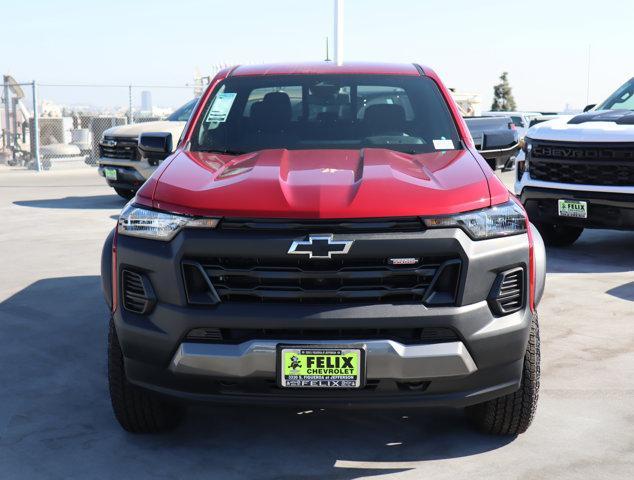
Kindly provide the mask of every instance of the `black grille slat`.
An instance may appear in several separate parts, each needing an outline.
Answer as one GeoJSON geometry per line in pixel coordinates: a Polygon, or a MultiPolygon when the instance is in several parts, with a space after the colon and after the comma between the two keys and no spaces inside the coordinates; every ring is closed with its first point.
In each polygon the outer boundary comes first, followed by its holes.
{"type": "Polygon", "coordinates": [[[300,340],[304,341],[317,340],[325,341],[330,340],[393,340],[405,344],[435,343],[456,341],[460,339],[455,331],[446,327],[407,328],[371,328],[349,329],[344,328],[330,329],[302,329],[298,328],[276,329],[208,328],[196,328],[188,333],[188,340],[234,344],[254,340],[300,340]]]}
{"type": "Polygon", "coordinates": [[[383,278],[410,275],[433,277],[437,268],[411,269],[385,268],[381,270],[367,270],[346,268],[336,271],[304,271],[298,268],[292,271],[284,269],[275,270],[275,269],[266,270],[261,268],[247,269],[226,269],[222,267],[215,266],[207,267],[206,265],[205,270],[210,277],[225,276],[242,276],[263,279],[300,279],[317,278],[322,279],[373,278],[383,278]]]}
{"type": "Polygon", "coordinates": [[[267,299],[288,300],[292,299],[299,300],[338,299],[352,300],[359,299],[375,299],[380,300],[389,297],[404,297],[411,298],[422,297],[425,292],[425,288],[382,289],[334,290],[287,290],[263,289],[259,288],[251,289],[230,289],[220,286],[216,286],[216,290],[221,299],[225,297],[256,297],[263,300],[267,299]]]}
{"type": "Polygon", "coordinates": [[[634,144],[597,145],[593,144],[582,145],[561,143],[562,144],[538,142],[533,146],[529,164],[529,172],[532,179],[551,182],[608,186],[634,186],[634,144]]]}
{"type": "Polygon", "coordinates": [[[221,257],[200,260],[200,264],[221,301],[290,302],[305,302],[422,301],[441,266],[451,258],[447,257],[425,257],[414,265],[395,266],[388,263],[388,258],[368,259],[351,257],[325,260],[286,258],[245,258],[221,257]]]}
{"type": "Polygon", "coordinates": [[[400,231],[419,231],[425,228],[419,217],[405,217],[403,218],[377,219],[353,219],[331,220],[305,220],[271,219],[227,218],[222,220],[219,227],[226,230],[259,231],[294,232],[317,233],[321,232],[328,233],[350,233],[400,231]]]}

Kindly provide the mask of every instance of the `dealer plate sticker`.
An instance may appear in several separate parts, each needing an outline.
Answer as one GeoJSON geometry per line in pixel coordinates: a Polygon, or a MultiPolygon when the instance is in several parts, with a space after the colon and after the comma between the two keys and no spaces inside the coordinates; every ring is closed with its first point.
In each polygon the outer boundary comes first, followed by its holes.
{"type": "Polygon", "coordinates": [[[567,217],[582,218],[586,219],[588,215],[587,202],[583,201],[563,200],[558,200],[558,212],[559,216],[567,217]]]}
{"type": "Polygon", "coordinates": [[[116,169],[109,168],[105,168],[104,170],[105,178],[109,180],[117,180],[117,173],[116,169]]]}
{"type": "Polygon", "coordinates": [[[285,346],[279,348],[279,359],[278,366],[280,386],[290,388],[358,388],[362,386],[364,350],[359,348],[346,348],[332,347],[326,348],[302,346],[302,347],[285,346]]]}

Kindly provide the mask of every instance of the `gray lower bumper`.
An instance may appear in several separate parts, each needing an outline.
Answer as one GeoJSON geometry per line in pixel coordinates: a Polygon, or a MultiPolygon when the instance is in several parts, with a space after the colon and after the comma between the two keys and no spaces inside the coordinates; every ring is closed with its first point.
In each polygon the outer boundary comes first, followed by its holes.
{"type": "MultiPolygon", "coordinates": [[[[446,377],[466,376],[476,371],[476,366],[471,356],[462,342],[453,342],[417,345],[406,345],[390,340],[371,340],[348,343],[345,346],[366,348],[366,374],[368,379],[419,380],[446,377]]],[[[174,356],[169,368],[173,373],[215,377],[236,378],[275,378],[276,366],[276,348],[278,343],[288,343],[297,344],[302,342],[277,340],[254,340],[235,345],[194,343],[182,343],[174,356]]],[[[340,341],[305,342],[312,345],[342,345],[340,341]]]]}

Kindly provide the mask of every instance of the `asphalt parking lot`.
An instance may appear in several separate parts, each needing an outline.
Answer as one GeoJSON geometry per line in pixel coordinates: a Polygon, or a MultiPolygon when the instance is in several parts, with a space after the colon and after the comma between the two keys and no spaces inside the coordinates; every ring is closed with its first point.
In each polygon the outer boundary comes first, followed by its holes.
{"type": "Polygon", "coordinates": [[[458,410],[392,411],[343,411],[235,408],[192,409],[186,423],[172,433],[155,436],[137,436],[124,433],[112,417],[107,390],[106,375],[107,312],[100,291],[99,264],[101,245],[123,203],[92,170],[64,173],[0,172],[0,210],[2,218],[0,261],[0,479],[25,478],[127,478],[310,479],[395,478],[399,479],[548,478],[631,478],[634,467],[634,232],[586,231],[572,248],[548,250],[549,270],[546,292],[540,311],[542,342],[542,387],[536,420],[529,432],[517,438],[493,438],[475,433],[458,410]]]}

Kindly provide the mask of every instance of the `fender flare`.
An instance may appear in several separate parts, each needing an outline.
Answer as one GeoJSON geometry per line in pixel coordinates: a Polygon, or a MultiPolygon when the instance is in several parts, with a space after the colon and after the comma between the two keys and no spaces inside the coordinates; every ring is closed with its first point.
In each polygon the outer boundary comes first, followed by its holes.
{"type": "Polygon", "coordinates": [[[530,225],[533,242],[533,252],[535,271],[535,285],[534,304],[536,308],[541,300],[545,289],[547,265],[546,252],[544,242],[537,228],[531,223],[530,225]]]}

